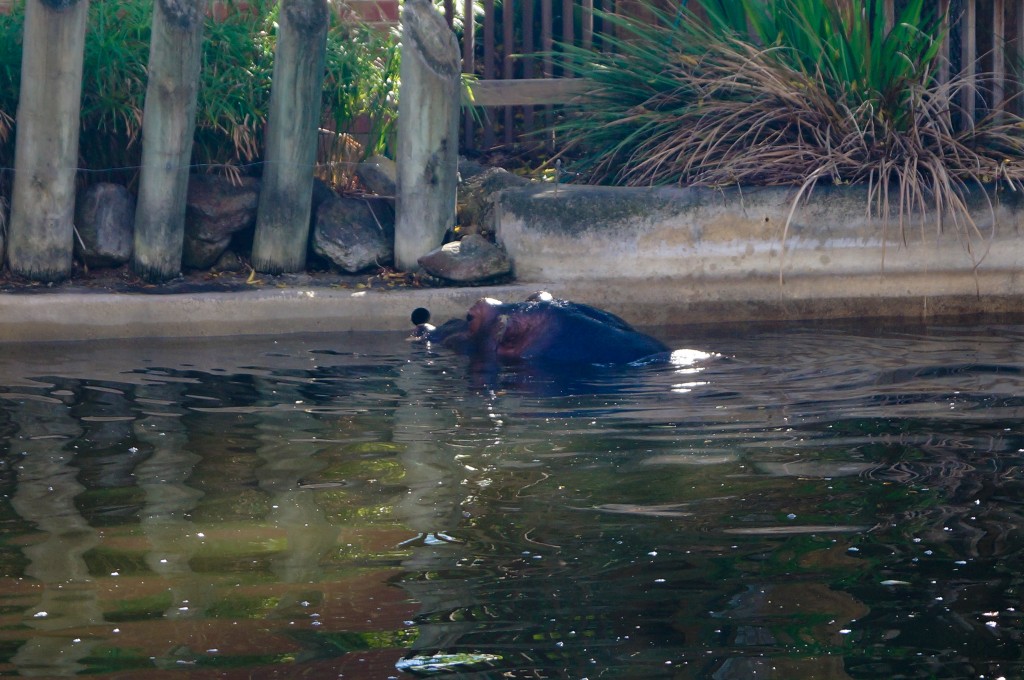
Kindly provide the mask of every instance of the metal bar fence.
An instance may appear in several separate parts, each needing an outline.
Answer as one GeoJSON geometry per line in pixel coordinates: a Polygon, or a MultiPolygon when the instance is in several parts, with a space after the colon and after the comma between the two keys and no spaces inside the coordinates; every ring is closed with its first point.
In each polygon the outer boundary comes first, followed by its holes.
{"type": "MultiPolygon", "coordinates": [[[[480,114],[464,116],[463,142],[466,152],[549,147],[553,142],[538,135],[551,120],[553,106],[582,94],[578,83],[538,85],[536,79],[565,81],[571,74],[556,71],[550,54],[562,44],[572,44],[589,49],[603,49],[608,29],[601,23],[599,11],[637,12],[637,8],[625,0],[475,0],[483,3],[483,10],[466,23],[462,35],[464,73],[474,74],[478,80],[474,91],[480,114]]],[[[940,59],[939,81],[946,82],[955,75],[959,78],[959,125],[970,125],[980,117],[1011,109],[1019,115],[1024,115],[1024,88],[1020,83],[1024,69],[1024,0],[929,0],[938,11],[950,17],[940,59]]],[[[906,0],[885,0],[882,6],[889,27],[897,20],[906,0]]],[[[473,0],[465,0],[465,16],[472,16],[473,0]]],[[[446,8],[450,23],[453,18],[450,0],[446,8]]]]}

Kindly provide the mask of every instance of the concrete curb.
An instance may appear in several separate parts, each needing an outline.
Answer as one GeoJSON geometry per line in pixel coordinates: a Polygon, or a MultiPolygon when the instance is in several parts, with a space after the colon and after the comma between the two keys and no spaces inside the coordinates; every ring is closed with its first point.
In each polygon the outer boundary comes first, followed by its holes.
{"type": "Polygon", "coordinates": [[[198,337],[353,331],[407,331],[412,309],[426,306],[437,322],[462,315],[481,296],[516,302],[539,290],[606,309],[641,327],[869,317],[914,320],[984,314],[1021,315],[1024,309],[1024,199],[1009,197],[990,209],[980,198],[976,217],[979,233],[968,253],[961,229],[886,231],[864,217],[864,188],[824,188],[796,212],[782,249],[781,230],[792,204],[793,189],[765,188],[744,190],[599,188],[538,186],[502,191],[496,198],[496,231],[515,263],[518,284],[489,287],[355,290],[313,286],[210,293],[145,293],[43,292],[0,294],[0,340],[13,342],[115,338],[198,337]]]}

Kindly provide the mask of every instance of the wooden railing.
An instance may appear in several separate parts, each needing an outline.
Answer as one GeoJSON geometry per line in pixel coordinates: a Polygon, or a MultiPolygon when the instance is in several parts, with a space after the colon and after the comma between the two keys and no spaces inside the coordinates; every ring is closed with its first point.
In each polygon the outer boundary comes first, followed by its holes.
{"type": "MultiPolygon", "coordinates": [[[[626,0],[505,0],[497,7],[494,0],[482,0],[483,11],[474,22],[465,25],[462,35],[463,72],[477,76],[472,88],[475,103],[483,112],[482,119],[467,112],[464,118],[462,142],[465,150],[482,150],[540,142],[534,134],[549,121],[550,106],[574,101],[585,94],[586,84],[566,79],[567,74],[558,73],[553,60],[535,55],[552,53],[561,42],[600,49],[606,29],[601,20],[599,11],[612,9],[641,17],[643,10],[626,0]],[[510,11],[515,21],[504,20],[510,11]]],[[[941,80],[946,81],[957,72],[964,79],[958,103],[964,113],[959,124],[969,125],[980,116],[1003,109],[1012,98],[1014,112],[1024,114],[1024,95],[1020,82],[1024,66],[1024,0],[932,0],[942,12],[952,11],[951,26],[942,49],[941,80]]],[[[888,22],[894,22],[901,0],[885,0],[888,22]]],[[[462,16],[473,16],[473,2],[480,6],[481,0],[460,0],[462,16]]],[[[445,13],[451,24],[456,14],[456,0],[444,0],[445,13]]]]}

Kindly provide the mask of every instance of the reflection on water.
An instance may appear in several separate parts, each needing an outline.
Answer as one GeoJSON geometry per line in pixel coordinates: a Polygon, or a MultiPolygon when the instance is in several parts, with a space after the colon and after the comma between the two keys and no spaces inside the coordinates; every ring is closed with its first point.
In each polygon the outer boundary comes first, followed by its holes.
{"type": "Polygon", "coordinates": [[[476,375],[456,356],[408,346],[398,334],[366,334],[123,345],[77,344],[4,348],[0,362],[0,670],[6,675],[129,678],[382,678],[449,673],[468,678],[1024,678],[1021,643],[1024,326],[989,325],[969,328],[786,328],[735,333],[673,334],[671,345],[702,351],[675,353],[672,362],[550,375],[521,369],[476,375]]]}

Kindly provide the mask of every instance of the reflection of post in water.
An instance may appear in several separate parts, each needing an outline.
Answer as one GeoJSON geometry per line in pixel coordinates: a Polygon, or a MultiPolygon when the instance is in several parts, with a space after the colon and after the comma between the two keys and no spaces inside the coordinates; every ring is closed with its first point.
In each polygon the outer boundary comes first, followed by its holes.
{"type": "Polygon", "coordinates": [[[420,624],[414,649],[432,651],[445,648],[475,626],[471,622],[459,624],[446,621],[442,624],[429,623],[436,613],[474,606],[474,595],[462,582],[450,579],[426,580],[426,573],[453,568],[464,552],[456,537],[463,518],[462,506],[468,492],[461,483],[462,475],[448,446],[448,439],[458,422],[447,395],[430,389],[438,382],[435,374],[443,370],[425,358],[405,363],[399,370],[397,386],[403,398],[394,415],[393,440],[404,445],[400,458],[405,470],[406,495],[395,506],[396,518],[418,534],[403,544],[413,550],[402,566],[409,572],[400,585],[420,604],[420,624]]]}
{"type": "Polygon", "coordinates": [[[42,589],[39,603],[25,611],[25,624],[29,629],[46,633],[32,636],[10,660],[21,673],[31,675],[72,675],[84,668],[78,661],[88,655],[94,643],[77,639],[73,631],[63,635],[54,633],[103,622],[98,597],[82,555],[99,543],[99,536],[76,509],[74,498],[85,489],[77,481],[78,470],[71,465],[73,455],[68,449],[68,443],[80,435],[80,428],[67,405],[57,398],[32,396],[16,403],[7,402],[12,421],[18,426],[18,439],[12,443],[12,453],[19,455],[17,486],[12,501],[13,508],[22,518],[34,524],[45,535],[45,539],[24,549],[24,553],[29,563],[24,573],[40,582],[42,589]]]}
{"type": "MultiPolygon", "coordinates": [[[[256,436],[261,442],[256,454],[266,462],[255,471],[260,488],[271,496],[272,509],[268,518],[287,539],[286,550],[272,561],[274,573],[285,583],[316,583],[322,579],[321,564],[323,557],[337,546],[338,529],[327,521],[312,492],[299,488],[301,480],[312,477],[324,464],[313,457],[321,447],[317,444],[302,440],[313,439],[303,434],[313,417],[301,407],[304,397],[300,391],[302,384],[270,379],[257,381],[264,399],[274,398],[279,403],[260,412],[256,436]]],[[[290,606],[295,603],[282,601],[280,606],[290,606]]]]}
{"type": "MultiPolygon", "coordinates": [[[[203,493],[186,483],[200,457],[189,450],[187,429],[176,414],[184,397],[184,387],[177,383],[140,386],[136,390],[140,399],[169,405],[151,411],[135,423],[135,435],[138,441],[151,449],[150,456],[134,470],[137,483],[144,493],[145,502],[140,511],[140,527],[151,547],[146,556],[147,565],[155,573],[168,579],[171,602],[163,616],[168,619],[200,616],[212,600],[211,587],[193,572],[189,563],[201,545],[196,528],[185,516],[199,503],[203,493]]],[[[168,640],[168,651],[188,641],[168,640]]]]}

